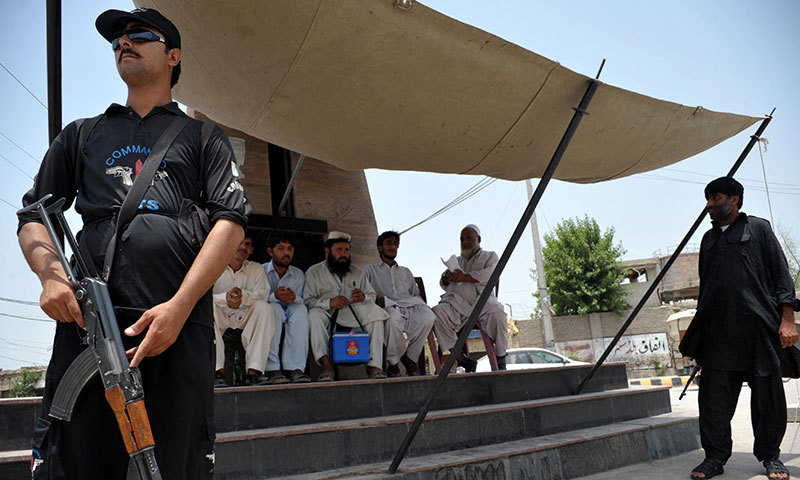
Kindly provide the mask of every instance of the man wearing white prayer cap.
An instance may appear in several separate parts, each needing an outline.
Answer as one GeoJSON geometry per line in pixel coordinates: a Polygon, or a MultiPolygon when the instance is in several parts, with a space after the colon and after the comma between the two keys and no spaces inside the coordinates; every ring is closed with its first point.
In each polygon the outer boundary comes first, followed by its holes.
{"type": "Polygon", "coordinates": [[[325,260],[309,268],[306,273],[303,300],[308,309],[311,348],[315,361],[323,368],[317,381],[332,381],[334,377],[334,369],[328,354],[328,349],[330,338],[330,319],[334,312],[338,310],[337,324],[344,327],[360,329],[359,320],[369,334],[370,352],[370,361],[366,364],[367,375],[371,378],[385,378],[386,374],[382,371],[384,336],[384,321],[389,318],[389,314],[375,303],[376,295],[363,270],[357,266],[350,264],[350,235],[343,232],[331,231],[325,243],[325,260]],[[352,307],[359,319],[353,316],[348,304],[352,307]]]}
{"type": "MultiPolygon", "coordinates": [[[[467,321],[472,310],[499,260],[498,255],[494,252],[483,250],[480,246],[480,230],[475,224],[469,224],[462,229],[460,234],[461,254],[457,259],[459,268],[452,271],[447,269],[441,276],[440,285],[445,291],[438,304],[432,308],[435,316],[434,331],[443,353],[449,350],[455,345],[457,333],[467,321]]],[[[508,345],[507,318],[502,306],[492,291],[479,317],[479,322],[484,330],[494,342],[498,368],[505,371],[506,350],[508,345]]],[[[475,371],[477,361],[461,357],[458,363],[468,371],[475,371]]]]}

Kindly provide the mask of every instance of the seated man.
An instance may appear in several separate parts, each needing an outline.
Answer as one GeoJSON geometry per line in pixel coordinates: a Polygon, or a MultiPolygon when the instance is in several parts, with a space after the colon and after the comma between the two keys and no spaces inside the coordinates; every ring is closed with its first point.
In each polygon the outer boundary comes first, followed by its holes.
{"type": "Polygon", "coordinates": [[[390,317],[385,326],[386,336],[386,356],[388,365],[387,372],[389,377],[400,376],[399,362],[403,363],[408,375],[421,375],[417,361],[424,347],[425,342],[434,322],[434,314],[420,295],[419,288],[412,273],[408,268],[400,266],[395,260],[400,238],[398,232],[388,231],[381,234],[377,240],[377,248],[382,262],[365,267],[365,273],[377,294],[376,303],[387,311],[390,317]],[[406,340],[401,333],[405,332],[408,338],[408,346],[406,350],[406,340]]]}
{"type": "Polygon", "coordinates": [[[382,368],[383,356],[384,322],[389,316],[386,312],[375,304],[375,293],[362,269],[350,263],[350,235],[342,232],[330,232],[325,245],[325,260],[309,268],[306,273],[306,280],[303,298],[308,310],[311,348],[315,361],[323,367],[317,381],[333,381],[334,370],[328,355],[330,336],[330,319],[334,311],[338,310],[337,324],[349,328],[360,329],[359,320],[369,334],[370,358],[366,368],[369,378],[386,378],[382,368]],[[354,318],[348,304],[352,306],[359,319],[354,318]]]}
{"type": "Polygon", "coordinates": [[[294,247],[291,240],[285,236],[276,235],[270,242],[267,251],[273,260],[263,265],[271,291],[269,302],[273,309],[276,326],[270,347],[266,375],[272,379],[272,383],[284,383],[290,380],[293,383],[310,383],[310,377],[304,373],[309,347],[309,329],[307,309],[303,302],[304,274],[299,268],[291,265],[294,254],[294,247]],[[289,380],[280,372],[282,359],[283,369],[289,373],[289,380]],[[279,355],[282,332],[285,332],[280,360],[279,355]]]}
{"type": "Polygon", "coordinates": [[[271,339],[275,329],[273,312],[267,301],[270,290],[263,267],[260,264],[246,260],[254,251],[252,237],[245,236],[226,269],[215,283],[213,289],[213,304],[216,345],[216,365],[217,375],[215,386],[225,385],[221,375],[225,360],[225,353],[222,335],[228,329],[242,329],[241,339],[245,352],[245,365],[247,369],[247,382],[252,385],[261,385],[270,383],[270,379],[262,374],[267,361],[271,339]]]}
{"type": "MultiPolygon", "coordinates": [[[[457,333],[467,321],[476,302],[499,260],[496,253],[482,250],[480,246],[480,231],[477,226],[470,224],[463,228],[460,234],[461,254],[457,259],[459,268],[454,271],[447,270],[441,275],[440,284],[445,291],[438,304],[432,308],[435,315],[434,330],[442,352],[449,350],[455,345],[457,333]]],[[[478,321],[494,343],[498,369],[506,370],[505,356],[508,343],[507,318],[493,291],[481,313],[478,321]]],[[[467,358],[459,358],[459,365],[470,371],[475,371],[476,361],[467,358]]],[[[460,357],[462,352],[456,352],[460,357]]]]}

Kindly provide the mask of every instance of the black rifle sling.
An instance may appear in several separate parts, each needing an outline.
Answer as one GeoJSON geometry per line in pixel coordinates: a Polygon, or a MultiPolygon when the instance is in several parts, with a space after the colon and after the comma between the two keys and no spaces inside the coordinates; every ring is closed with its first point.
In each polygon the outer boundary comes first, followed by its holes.
{"type": "Polygon", "coordinates": [[[82,181],[84,160],[85,160],[85,146],[89,136],[97,124],[104,116],[103,114],[94,117],[83,119],[78,128],[79,133],[76,156],[75,184],[79,189],[82,181]]]}
{"type": "MultiPolygon", "coordinates": [[[[78,127],[78,138],[77,149],[75,153],[76,162],[75,163],[75,171],[74,175],[76,188],[80,190],[82,182],[85,159],[85,146],[91,133],[97,124],[104,116],[104,113],[97,116],[81,120],[78,127]]],[[[90,272],[80,272],[85,275],[97,276],[96,268],[91,260],[91,257],[85,249],[85,244],[82,242],[78,242],[78,247],[81,251],[82,256],[86,259],[86,265],[90,272]]]]}
{"type": "Polygon", "coordinates": [[[170,146],[181,131],[190,123],[191,119],[185,116],[177,116],[157,140],[148,155],[142,168],[136,177],[118,213],[115,232],[109,242],[106,252],[103,270],[103,280],[108,283],[115,254],[117,240],[133,217],[147,189],[153,181],[157,169],[163,160],[170,146]]]}

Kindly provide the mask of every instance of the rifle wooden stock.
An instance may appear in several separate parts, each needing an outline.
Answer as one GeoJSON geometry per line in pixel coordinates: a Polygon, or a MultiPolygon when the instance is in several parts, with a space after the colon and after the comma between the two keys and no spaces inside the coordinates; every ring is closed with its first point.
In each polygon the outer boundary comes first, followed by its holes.
{"type": "Polygon", "coordinates": [[[154,441],[143,399],[139,399],[126,405],[121,387],[117,386],[106,391],[105,396],[108,403],[111,407],[116,419],[128,454],[132,455],[154,445],[154,441]]]}

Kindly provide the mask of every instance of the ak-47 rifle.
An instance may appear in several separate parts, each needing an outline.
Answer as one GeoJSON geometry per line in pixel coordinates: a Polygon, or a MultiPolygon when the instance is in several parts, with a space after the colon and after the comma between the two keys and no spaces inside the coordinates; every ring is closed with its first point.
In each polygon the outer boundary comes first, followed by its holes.
{"type": "Polygon", "coordinates": [[[57,200],[48,207],[43,206],[52,195],[48,194],[38,201],[22,209],[18,213],[38,212],[51,239],[57,255],[73,288],[85,322],[86,334],[81,334],[82,342],[88,346],[70,365],[57,387],[49,413],[51,417],[65,421],[71,421],[74,407],[83,388],[99,372],[105,390],[105,397],[114,412],[127,452],[134,461],[140,480],[160,480],[161,476],[154,454],[154,440],[144,402],[144,393],[139,368],[129,366],[113,307],[106,283],[91,275],[62,211],[64,198],[57,200]],[[69,244],[75,259],[75,271],[67,259],[58,235],[50,219],[50,214],[55,217],[69,244]]]}

